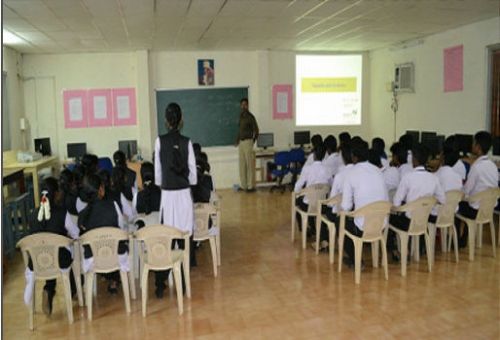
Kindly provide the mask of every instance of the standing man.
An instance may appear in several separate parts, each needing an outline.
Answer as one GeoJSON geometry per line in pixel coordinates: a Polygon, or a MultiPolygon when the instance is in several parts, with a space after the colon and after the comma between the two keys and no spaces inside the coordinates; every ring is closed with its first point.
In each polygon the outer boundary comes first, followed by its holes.
{"type": "Polygon", "coordinates": [[[241,114],[240,112],[239,129],[238,136],[236,141],[236,145],[239,146],[239,161],[240,181],[241,183],[240,190],[244,190],[247,192],[255,192],[254,173],[254,159],[253,146],[259,134],[258,126],[255,118],[253,114],[248,111],[248,98],[243,98],[240,102],[241,114]]]}

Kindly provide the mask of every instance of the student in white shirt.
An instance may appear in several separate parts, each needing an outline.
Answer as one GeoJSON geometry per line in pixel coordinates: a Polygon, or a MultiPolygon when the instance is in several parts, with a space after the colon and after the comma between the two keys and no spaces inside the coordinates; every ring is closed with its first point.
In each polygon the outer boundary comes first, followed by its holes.
{"type": "Polygon", "coordinates": [[[382,164],[381,159],[378,152],[373,149],[369,149],[369,157],[368,159],[370,163],[379,168],[383,176],[386,187],[388,192],[396,190],[399,184],[400,180],[398,169],[389,165],[385,166],[382,164]]]}
{"type": "Polygon", "coordinates": [[[406,148],[399,142],[392,145],[390,150],[392,154],[392,162],[394,166],[398,168],[399,173],[401,180],[407,173],[412,172],[413,166],[407,163],[408,161],[408,154],[406,148]]]}
{"type": "Polygon", "coordinates": [[[443,149],[445,149],[453,151],[457,153],[458,154],[458,158],[456,162],[452,165],[451,166],[454,171],[460,176],[462,181],[465,182],[467,174],[467,171],[464,163],[460,158],[458,147],[455,134],[450,136],[448,136],[443,144],[443,149]]]}
{"type": "Polygon", "coordinates": [[[379,155],[381,163],[383,167],[384,168],[389,167],[389,160],[387,159],[387,155],[385,151],[385,143],[383,139],[379,137],[376,137],[372,139],[372,150],[374,151],[379,155]]]}
{"type": "Polygon", "coordinates": [[[400,145],[405,149],[406,156],[407,158],[407,162],[410,166],[413,164],[412,159],[412,150],[413,146],[419,142],[418,140],[414,140],[412,135],[408,134],[407,134],[400,136],[399,141],[400,145]]]}
{"type": "MultiPolygon", "coordinates": [[[[347,211],[356,210],[374,202],[381,201],[388,201],[388,193],[380,169],[368,162],[368,143],[363,140],[352,142],[352,153],[354,165],[346,177],[344,181],[341,207],[343,211],[347,211]]],[[[363,236],[363,231],[364,217],[358,217],[354,219],[350,218],[346,218],[345,229],[356,236],[363,236]]],[[[354,246],[351,238],[345,237],[344,242],[344,248],[347,254],[345,261],[351,267],[354,263],[354,246]]]]}
{"type": "MultiPolygon", "coordinates": [[[[466,182],[464,186],[464,191],[466,198],[488,189],[498,187],[499,178],[498,174],[498,170],[495,164],[487,156],[492,144],[492,139],[491,134],[485,131],[481,131],[475,134],[472,148],[472,152],[477,158],[472,165],[466,182]]],[[[459,209],[458,213],[463,216],[472,219],[476,218],[479,206],[478,202],[470,202],[464,201],[459,203],[459,209]]],[[[459,242],[459,247],[466,247],[468,231],[466,227],[463,233],[460,237],[459,242]]],[[[455,225],[458,232],[460,223],[457,218],[455,219],[455,225]]]]}
{"type": "MultiPolygon", "coordinates": [[[[437,177],[433,174],[426,171],[425,166],[428,160],[429,156],[428,150],[420,144],[416,144],[412,151],[412,159],[414,170],[403,177],[402,178],[393,200],[393,206],[398,207],[406,203],[412,202],[423,197],[434,196],[440,204],[445,204],[446,200],[445,194],[441,186],[437,177]]],[[[401,230],[407,231],[410,224],[410,217],[405,213],[390,214],[389,224],[401,230]]],[[[392,253],[393,259],[397,261],[399,259],[399,255],[395,246],[395,233],[389,230],[388,248],[392,253]]]]}
{"type": "Polygon", "coordinates": [[[306,163],[305,161],[304,167],[313,163],[314,161],[314,153],[315,149],[319,146],[323,146],[323,139],[321,135],[317,134],[316,134],[311,137],[311,142],[312,148],[311,152],[307,158],[306,163]]]}
{"type": "Polygon", "coordinates": [[[337,151],[337,141],[335,137],[330,134],[324,141],[324,145],[326,150],[326,154],[323,163],[329,170],[332,178],[336,175],[339,169],[343,164],[341,156],[337,151]]]}
{"type": "Polygon", "coordinates": [[[351,136],[348,131],[344,131],[339,134],[339,150],[345,144],[349,144],[351,140],[351,136]]]}

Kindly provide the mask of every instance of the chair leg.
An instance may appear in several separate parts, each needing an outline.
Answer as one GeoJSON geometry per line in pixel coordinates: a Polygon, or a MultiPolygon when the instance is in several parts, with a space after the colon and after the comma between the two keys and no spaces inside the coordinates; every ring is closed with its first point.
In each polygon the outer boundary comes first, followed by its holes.
{"type": "Polygon", "coordinates": [[[372,265],[374,268],[378,268],[379,252],[379,242],[377,241],[370,243],[372,255],[372,265]]]}
{"type": "Polygon", "coordinates": [[[429,232],[425,232],[424,236],[425,238],[426,247],[427,255],[428,269],[430,273],[432,270],[433,255],[433,251],[431,247],[432,243],[432,242],[428,233],[429,232]]]}
{"type": "Polygon", "coordinates": [[[72,324],[74,320],[73,315],[73,310],[71,292],[71,288],[69,276],[69,272],[62,273],[62,277],[64,292],[66,306],[68,318],[68,323],[72,324]]]}
{"type": "Polygon", "coordinates": [[[142,273],[141,274],[141,289],[142,313],[143,317],[146,317],[147,311],[148,290],[148,279],[149,269],[143,269],[142,273]]]}
{"type": "Polygon", "coordinates": [[[35,280],[33,285],[32,292],[31,302],[29,306],[29,328],[32,332],[34,329],[34,323],[35,305],[35,296],[36,288],[35,290],[36,284],[36,280],[35,280]]]}
{"type": "Polygon", "coordinates": [[[340,272],[342,271],[343,253],[344,239],[345,235],[345,231],[341,230],[339,230],[338,247],[338,272],[340,272]]]}
{"type": "Polygon", "coordinates": [[[295,237],[296,219],[295,197],[296,196],[292,194],[291,197],[292,202],[291,203],[291,242],[294,242],[295,237]]]}
{"type": "Polygon", "coordinates": [[[125,306],[127,314],[131,314],[130,299],[130,291],[128,281],[128,273],[120,270],[120,274],[123,291],[123,293],[125,301],[125,306]]]}
{"type": "MultiPolygon", "coordinates": [[[[436,226],[433,224],[428,224],[428,231],[431,242],[431,248],[434,249],[435,249],[436,237],[436,226]]],[[[440,229],[441,237],[442,235],[442,230],[444,229],[440,229]]],[[[432,258],[432,261],[434,261],[434,258],[432,258]]],[[[442,242],[441,243],[442,245],[442,242]]]]}
{"type": "Polygon", "coordinates": [[[387,252],[386,243],[384,238],[383,237],[380,241],[381,246],[382,250],[382,262],[384,267],[384,271],[385,279],[388,280],[388,265],[387,252]]]}
{"type": "Polygon", "coordinates": [[[77,295],[79,304],[80,307],[84,306],[84,302],[82,289],[81,274],[81,266],[80,251],[79,246],[74,246],[73,251],[74,257],[72,265],[72,269],[75,281],[77,291],[77,295]]]}
{"type": "Polygon", "coordinates": [[[187,298],[191,298],[191,291],[190,272],[190,266],[189,262],[187,262],[183,261],[182,266],[184,273],[185,282],[186,288],[186,294],[187,298]]]}
{"type": "Polygon", "coordinates": [[[221,239],[220,230],[219,228],[219,233],[220,234],[216,235],[216,239],[217,257],[217,263],[219,267],[221,264],[221,239]]]}
{"type": "MultiPolygon", "coordinates": [[[[447,236],[448,228],[442,228],[441,230],[440,228],[441,236],[441,252],[447,252],[446,242],[448,235],[447,236]]],[[[434,252],[435,254],[435,249],[434,252]]]]}
{"type": "Polygon", "coordinates": [[[495,240],[496,242],[495,233],[495,228],[493,223],[493,219],[492,219],[489,224],[490,225],[491,239],[492,243],[492,247],[493,257],[496,258],[496,247],[495,240]]]}
{"type": "Polygon", "coordinates": [[[355,282],[356,284],[360,284],[361,266],[362,255],[363,243],[361,240],[357,239],[353,239],[354,246],[355,250],[355,282]]]}
{"type": "Polygon", "coordinates": [[[416,262],[419,262],[420,258],[420,235],[416,235],[418,236],[412,236],[412,248],[414,252],[414,257],[416,262]]]}
{"type": "Polygon", "coordinates": [[[92,319],[92,300],[93,296],[94,278],[94,273],[92,272],[88,272],[85,276],[85,293],[87,312],[87,317],[90,322],[92,319]]]}
{"type": "Polygon", "coordinates": [[[459,262],[458,245],[458,238],[456,229],[453,225],[450,227],[451,231],[450,239],[449,243],[450,245],[449,250],[451,250],[451,240],[453,240],[454,247],[455,259],[457,263],[459,262]]]}
{"type": "Polygon", "coordinates": [[[476,244],[477,248],[482,248],[483,229],[483,224],[477,224],[476,227],[476,244]]]}
{"type": "Polygon", "coordinates": [[[335,229],[333,225],[328,225],[329,233],[329,250],[330,264],[333,264],[334,262],[335,244],[335,229]]]}
{"type": "Polygon", "coordinates": [[[407,265],[408,245],[408,240],[409,236],[407,234],[399,233],[398,234],[401,245],[401,276],[406,277],[407,269],[407,265]]]}
{"type": "Polygon", "coordinates": [[[320,234],[321,226],[321,214],[318,214],[316,218],[316,222],[315,226],[316,232],[316,238],[315,249],[316,255],[319,255],[320,234]]]}
{"type": "Polygon", "coordinates": [[[217,259],[216,250],[215,238],[214,237],[210,237],[209,239],[211,251],[213,265],[214,277],[217,277],[218,273],[217,259]]]}
{"type": "Polygon", "coordinates": [[[174,266],[173,271],[176,289],[179,314],[180,315],[184,314],[183,313],[183,300],[182,285],[181,280],[182,282],[180,270],[180,265],[181,264],[177,263],[174,266]]]}
{"type": "Polygon", "coordinates": [[[129,282],[130,292],[131,299],[135,300],[136,298],[135,274],[136,270],[136,264],[135,257],[136,249],[135,251],[136,246],[135,241],[136,240],[130,239],[129,244],[130,249],[129,250],[129,257],[128,255],[129,262],[129,266],[130,270],[127,274],[129,282]]]}
{"type": "Polygon", "coordinates": [[[467,221],[468,235],[469,258],[469,261],[474,261],[475,243],[476,223],[473,221],[467,221]]]}
{"type": "Polygon", "coordinates": [[[301,235],[302,233],[302,249],[306,249],[307,234],[308,222],[307,214],[301,214],[302,226],[302,230],[301,235]]]}

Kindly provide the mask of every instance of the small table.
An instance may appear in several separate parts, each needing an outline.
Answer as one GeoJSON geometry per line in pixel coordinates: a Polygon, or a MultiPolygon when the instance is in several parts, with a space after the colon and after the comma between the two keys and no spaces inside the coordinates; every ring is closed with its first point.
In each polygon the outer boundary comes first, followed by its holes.
{"type": "Polygon", "coordinates": [[[2,186],[4,186],[9,185],[13,183],[18,183],[19,189],[21,194],[25,192],[26,191],[25,187],[24,172],[23,168],[4,168],[2,172],[2,186]]]}

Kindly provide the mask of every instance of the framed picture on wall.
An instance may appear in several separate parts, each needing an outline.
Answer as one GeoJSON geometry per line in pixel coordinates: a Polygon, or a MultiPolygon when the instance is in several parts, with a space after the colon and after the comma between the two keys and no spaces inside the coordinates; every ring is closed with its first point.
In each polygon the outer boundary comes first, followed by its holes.
{"type": "Polygon", "coordinates": [[[198,84],[201,85],[209,86],[214,85],[215,81],[214,80],[215,71],[214,66],[214,60],[212,59],[199,59],[198,62],[198,84]]]}

